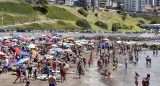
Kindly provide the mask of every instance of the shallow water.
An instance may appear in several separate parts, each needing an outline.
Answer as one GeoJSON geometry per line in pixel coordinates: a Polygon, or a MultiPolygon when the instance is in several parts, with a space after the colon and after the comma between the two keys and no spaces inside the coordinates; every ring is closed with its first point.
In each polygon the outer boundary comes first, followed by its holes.
{"type": "Polygon", "coordinates": [[[139,53],[139,60],[137,64],[129,63],[128,62],[128,66],[127,70],[125,70],[124,59],[129,57],[127,56],[129,55],[124,56],[120,56],[119,59],[119,64],[118,69],[114,71],[112,69],[111,71],[112,67],[113,66],[109,66],[111,74],[111,79],[109,79],[105,80],[104,77],[103,78],[97,70],[99,69],[96,66],[96,60],[94,66],[88,70],[86,76],[88,76],[88,77],[83,79],[82,82],[82,86],[135,86],[134,76],[135,72],[139,73],[139,86],[142,86],[142,79],[148,74],[150,74],[151,78],[150,79],[150,86],[156,86],[160,85],[160,75],[159,77],[160,71],[160,64],[159,66],[160,61],[160,57],[155,55],[154,57],[152,51],[142,51],[140,52],[139,53]],[[146,65],[146,61],[145,58],[148,54],[152,59],[152,61],[151,65],[146,65]]]}

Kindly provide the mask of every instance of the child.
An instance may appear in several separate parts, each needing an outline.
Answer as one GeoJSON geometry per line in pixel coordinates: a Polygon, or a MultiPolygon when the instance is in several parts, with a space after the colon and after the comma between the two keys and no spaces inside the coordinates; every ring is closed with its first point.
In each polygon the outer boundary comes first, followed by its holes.
{"type": "Polygon", "coordinates": [[[36,81],[37,78],[37,70],[35,68],[34,75],[36,81]]]}

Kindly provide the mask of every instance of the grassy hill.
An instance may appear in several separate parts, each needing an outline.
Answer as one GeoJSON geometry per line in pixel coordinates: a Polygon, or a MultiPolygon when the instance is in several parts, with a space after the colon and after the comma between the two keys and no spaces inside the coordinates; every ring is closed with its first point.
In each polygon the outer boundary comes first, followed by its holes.
{"type": "MultiPolygon", "coordinates": [[[[84,19],[88,21],[91,25],[92,28],[89,30],[98,31],[111,31],[112,24],[115,23],[119,23],[128,27],[133,26],[133,29],[120,29],[117,31],[141,31],[143,30],[136,25],[139,23],[139,20],[143,20],[146,24],[147,23],[151,22],[142,18],[133,18],[129,16],[128,15],[125,21],[122,20],[122,15],[116,14],[118,13],[113,13],[105,11],[94,12],[90,10],[86,12],[88,12],[88,17],[84,17],[84,16],[78,13],[78,9],[81,9],[79,8],[74,8],[66,6],[57,5],[53,6],[47,6],[47,11],[46,13],[42,13],[39,11],[34,9],[35,6],[26,3],[22,3],[15,0],[7,0],[9,1],[4,0],[0,0],[0,8],[3,8],[4,16],[4,25],[8,25],[13,23],[21,23],[23,19],[25,22],[29,22],[33,20],[31,19],[42,20],[46,20],[46,18],[57,18],[61,20],[59,23],[59,21],[55,21],[42,23],[36,23],[24,25],[17,26],[11,27],[7,27],[6,29],[10,28],[15,29],[45,29],[64,30],[82,30],[80,29],[74,29],[77,28],[81,28],[74,24],[77,20],[84,19]],[[97,21],[101,21],[107,23],[107,24],[109,28],[108,30],[103,29],[99,27],[94,24],[97,21]],[[96,17],[95,15],[97,12],[98,16],[96,17]],[[111,20],[109,23],[109,18],[111,18],[111,20]]],[[[0,23],[1,25],[1,20],[0,23]]]]}

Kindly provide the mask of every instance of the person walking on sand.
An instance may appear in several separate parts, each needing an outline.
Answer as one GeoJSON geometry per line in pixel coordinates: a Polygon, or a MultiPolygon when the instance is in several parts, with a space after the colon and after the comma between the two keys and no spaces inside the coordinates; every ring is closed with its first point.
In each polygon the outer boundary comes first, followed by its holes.
{"type": "Polygon", "coordinates": [[[14,80],[14,84],[20,77],[20,83],[21,81],[21,76],[22,74],[21,65],[17,71],[17,77],[15,81],[14,80]]]}
{"type": "Polygon", "coordinates": [[[125,70],[126,70],[128,66],[128,62],[126,58],[125,60],[125,70]]]}
{"type": "Polygon", "coordinates": [[[50,86],[56,86],[56,76],[55,78],[54,73],[52,73],[52,75],[49,79],[48,81],[49,85],[50,86]]]}
{"type": "Polygon", "coordinates": [[[136,71],[135,73],[135,85],[138,86],[138,79],[139,75],[136,71]]]}

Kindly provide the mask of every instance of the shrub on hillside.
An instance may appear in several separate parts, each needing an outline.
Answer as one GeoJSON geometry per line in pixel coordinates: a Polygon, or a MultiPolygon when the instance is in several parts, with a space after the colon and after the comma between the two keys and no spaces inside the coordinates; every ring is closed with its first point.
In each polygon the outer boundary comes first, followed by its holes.
{"type": "Polygon", "coordinates": [[[112,31],[115,32],[119,29],[121,29],[121,27],[120,23],[113,23],[112,26],[112,31]]]}
{"type": "Polygon", "coordinates": [[[79,13],[84,16],[87,17],[88,15],[88,14],[85,10],[81,8],[81,9],[78,10],[78,14],[79,13]]]}
{"type": "Polygon", "coordinates": [[[139,17],[143,18],[147,20],[152,20],[154,17],[154,15],[143,14],[139,13],[130,13],[129,15],[133,18],[138,18],[139,17]]]}
{"type": "Polygon", "coordinates": [[[49,11],[47,9],[39,6],[34,6],[33,8],[34,10],[39,11],[43,14],[45,14],[49,11]]]}
{"type": "Polygon", "coordinates": [[[96,13],[95,16],[98,17],[98,13],[96,13]]]}
{"type": "Polygon", "coordinates": [[[145,24],[145,22],[143,20],[139,20],[139,21],[141,24],[145,24]]]}
{"type": "Polygon", "coordinates": [[[106,23],[99,21],[98,20],[95,24],[95,25],[104,29],[108,29],[108,27],[106,23]]]}
{"type": "Polygon", "coordinates": [[[153,20],[149,23],[152,24],[160,24],[160,21],[156,20],[153,20]]]}
{"type": "Polygon", "coordinates": [[[91,25],[85,20],[78,20],[77,22],[76,20],[76,25],[77,25],[84,28],[91,28],[91,25]]]}
{"type": "Polygon", "coordinates": [[[65,22],[59,20],[59,21],[56,22],[61,25],[66,25],[65,22]]]}

